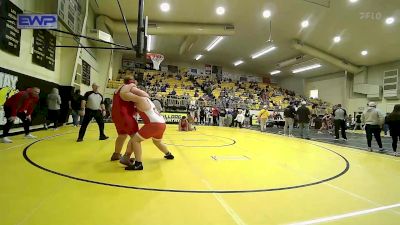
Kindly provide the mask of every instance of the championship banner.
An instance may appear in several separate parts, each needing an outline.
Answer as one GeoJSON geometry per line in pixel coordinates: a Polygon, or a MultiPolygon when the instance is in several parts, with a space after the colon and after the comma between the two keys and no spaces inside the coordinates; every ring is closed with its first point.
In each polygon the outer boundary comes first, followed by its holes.
{"type": "Polygon", "coordinates": [[[38,65],[48,69],[52,71],[54,71],[55,66],[56,38],[56,37],[46,30],[34,30],[33,33],[34,40],[33,43],[33,47],[32,62],[38,65]]]}
{"type": "Polygon", "coordinates": [[[135,68],[135,61],[131,59],[122,59],[122,69],[125,70],[129,70],[133,71],[135,68]]]}
{"type": "Polygon", "coordinates": [[[171,124],[178,124],[180,120],[183,117],[181,116],[185,116],[188,114],[182,113],[167,113],[162,112],[161,114],[164,118],[166,122],[166,123],[171,124]]]}
{"type": "Polygon", "coordinates": [[[0,49],[9,53],[18,57],[20,53],[21,30],[17,28],[17,15],[24,12],[9,0],[0,0],[0,13],[1,17],[5,17],[0,19],[0,49]]]}

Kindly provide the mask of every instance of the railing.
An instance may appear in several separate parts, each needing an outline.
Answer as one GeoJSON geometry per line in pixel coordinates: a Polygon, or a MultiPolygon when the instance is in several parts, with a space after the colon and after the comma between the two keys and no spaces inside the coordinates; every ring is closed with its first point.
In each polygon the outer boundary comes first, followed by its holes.
{"type": "MultiPolygon", "coordinates": [[[[260,110],[263,106],[258,103],[248,104],[240,102],[229,102],[228,106],[224,103],[215,99],[205,100],[198,100],[194,101],[187,97],[179,96],[166,96],[161,99],[163,106],[166,111],[186,111],[190,106],[203,107],[211,107],[216,106],[219,108],[229,108],[233,109],[237,108],[255,110],[260,110]]],[[[314,109],[313,108],[312,112],[318,115],[323,115],[326,113],[330,113],[328,109],[322,107],[318,107],[314,109]]],[[[272,110],[278,112],[283,112],[284,107],[280,106],[272,106],[267,109],[272,110]]]]}

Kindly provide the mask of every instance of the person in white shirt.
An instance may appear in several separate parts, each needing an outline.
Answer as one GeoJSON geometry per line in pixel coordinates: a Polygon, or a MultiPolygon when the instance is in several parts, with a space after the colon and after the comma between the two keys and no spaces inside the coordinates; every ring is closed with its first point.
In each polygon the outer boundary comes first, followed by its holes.
{"type": "MultiPolygon", "coordinates": [[[[241,110],[239,110],[239,112],[235,119],[236,124],[239,124],[239,127],[242,128],[244,120],[245,120],[245,115],[243,111],[241,110]]],[[[236,125],[235,126],[236,128],[236,125]]]]}

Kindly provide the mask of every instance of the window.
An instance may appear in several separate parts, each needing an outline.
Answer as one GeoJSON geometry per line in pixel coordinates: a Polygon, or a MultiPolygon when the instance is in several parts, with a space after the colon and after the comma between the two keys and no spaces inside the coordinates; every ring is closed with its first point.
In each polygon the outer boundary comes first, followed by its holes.
{"type": "Polygon", "coordinates": [[[310,90],[310,98],[314,98],[314,99],[318,98],[318,90],[310,90]]]}

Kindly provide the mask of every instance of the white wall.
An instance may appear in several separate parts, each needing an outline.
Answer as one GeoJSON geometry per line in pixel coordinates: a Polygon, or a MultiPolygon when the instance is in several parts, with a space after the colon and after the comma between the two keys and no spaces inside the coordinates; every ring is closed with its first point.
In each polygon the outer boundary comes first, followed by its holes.
{"type": "Polygon", "coordinates": [[[329,102],[333,104],[340,104],[345,105],[346,99],[345,100],[346,95],[345,94],[346,90],[345,89],[346,81],[344,71],[339,73],[335,73],[313,78],[309,78],[305,80],[305,96],[310,97],[310,90],[315,90],[316,88],[319,92],[319,98],[325,101],[329,102]]]}
{"type": "MultiPolygon", "coordinates": [[[[354,112],[363,111],[369,101],[365,95],[354,93],[352,88],[354,83],[365,83],[383,86],[383,75],[385,70],[400,69],[400,61],[389,63],[368,67],[367,72],[359,76],[354,76],[351,74],[347,75],[343,72],[332,74],[324,75],[312,78],[305,79],[304,94],[309,98],[309,90],[319,89],[319,98],[333,104],[342,104],[347,108],[350,113],[354,112]]],[[[400,100],[388,100],[384,98],[374,102],[378,102],[378,108],[385,112],[391,112],[395,104],[400,104],[400,100]]],[[[301,80],[293,78],[288,78],[279,80],[279,85],[290,90],[297,91],[297,82],[301,82],[301,80]]]]}
{"type": "Polygon", "coordinates": [[[305,79],[292,76],[288,77],[285,77],[277,80],[278,85],[283,88],[288,90],[295,91],[295,93],[299,95],[307,96],[309,95],[309,91],[307,94],[305,91],[305,79]]]}
{"type": "MultiPolygon", "coordinates": [[[[365,79],[368,84],[371,84],[383,86],[383,81],[384,71],[389,70],[396,69],[400,69],[400,60],[395,62],[389,63],[373,66],[368,68],[368,71],[366,75],[366,79],[365,79]]],[[[369,101],[365,95],[353,95],[349,100],[348,107],[351,112],[357,111],[361,111],[366,106],[369,101]]],[[[391,112],[395,104],[400,104],[400,100],[388,100],[384,98],[380,101],[374,101],[378,103],[378,108],[385,112],[391,112]]]]}
{"type": "MultiPolygon", "coordinates": [[[[178,62],[168,61],[168,59],[166,59],[165,62],[161,63],[161,66],[166,65],[174,65],[179,67],[179,68],[183,67],[190,68],[195,68],[199,70],[204,72],[205,68],[205,63],[197,62],[190,62],[192,63],[184,62],[178,62]]],[[[231,67],[222,67],[223,74],[224,73],[228,73],[232,75],[232,79],[239,79],[240,76],[260,76],[258,75],[249,73],[241,70],[237,68],[231,67]]]]}

